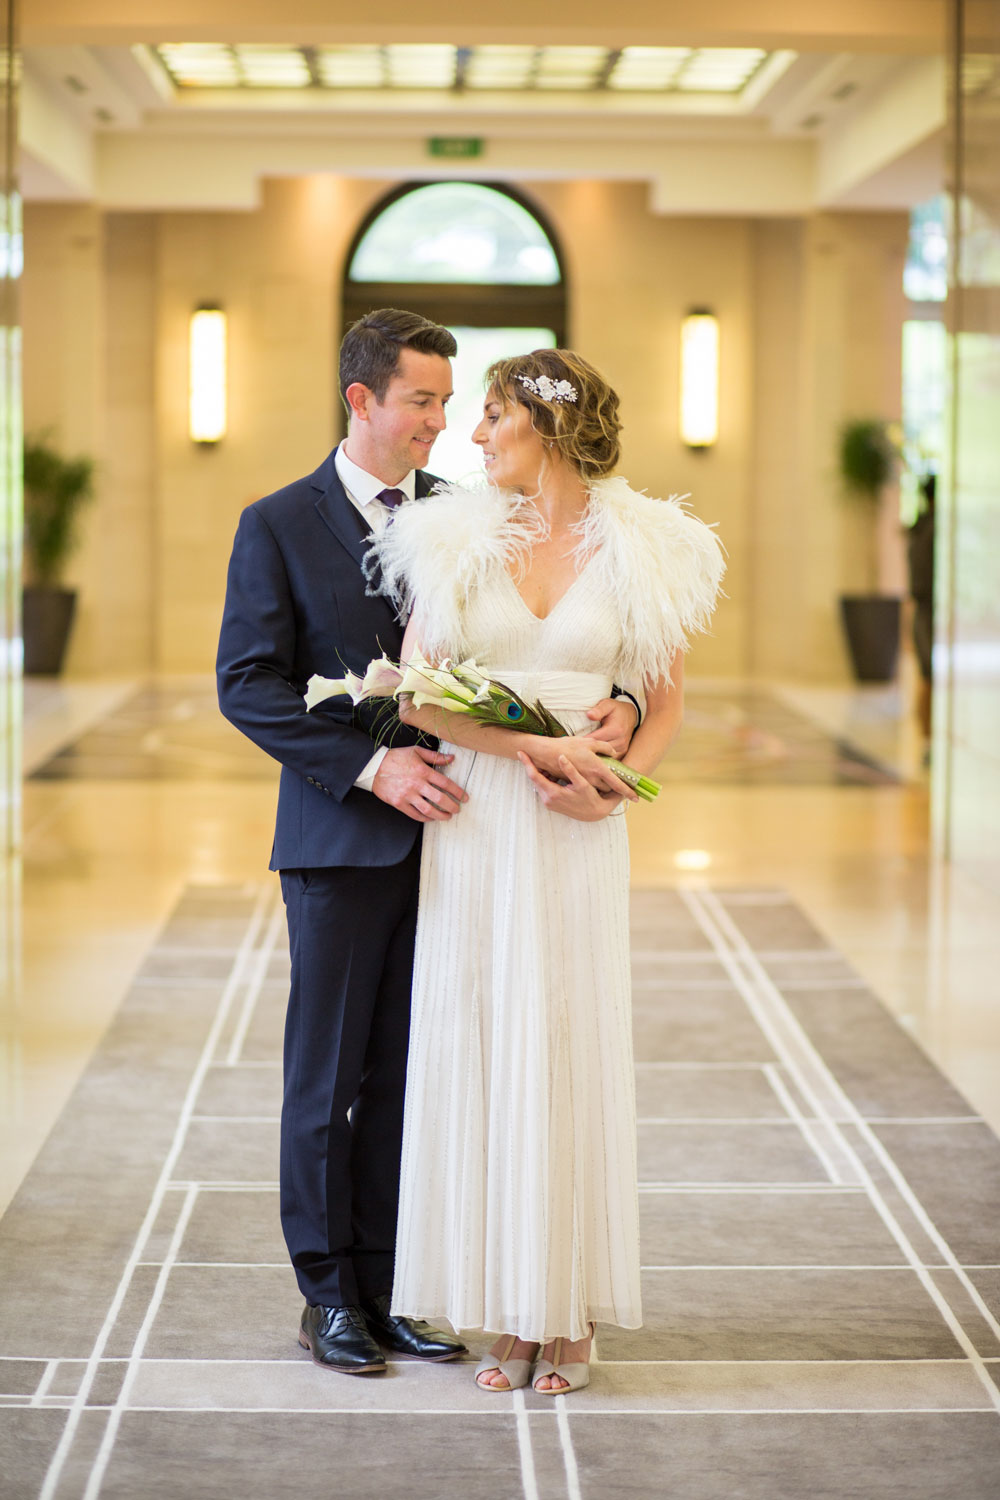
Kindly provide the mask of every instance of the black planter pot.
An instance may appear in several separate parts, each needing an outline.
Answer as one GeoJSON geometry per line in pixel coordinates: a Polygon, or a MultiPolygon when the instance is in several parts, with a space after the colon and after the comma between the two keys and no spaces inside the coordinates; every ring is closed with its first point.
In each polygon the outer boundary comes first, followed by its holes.
{"type": "Polygon", "coordinates": [[[842,596],[840,601],[842,618],[855,677],[860,682],[887,683],[895,678],[899,653],[901,600],[892,597],[871,595],[867,596],[842,596]]]}
{"type": "Polygon", "coordinates": [[[31,585],[24,588],[22,598],[22,618],[24,645],[24,671],[26,675],[58,675],[62,668],[76,607],[77,591],[55,586],[31,585]]]}

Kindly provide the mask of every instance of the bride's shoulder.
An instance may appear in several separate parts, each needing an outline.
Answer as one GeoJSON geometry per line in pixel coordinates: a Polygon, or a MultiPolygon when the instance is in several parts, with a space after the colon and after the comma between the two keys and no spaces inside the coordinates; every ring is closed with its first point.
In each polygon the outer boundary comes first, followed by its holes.
{"type": "Polygon", "coordinates": [[[724,550],[713,525],[707,524],[692,513],[683,497],[671,496],[663,500],[632,488],[624,478],[617,476],[597,481],[591,488],[591,499],[583,529],[586,550],[602,550],[620,574],[643,580],[658,572],[676,588],[686,580],[717,589],[725,569],[724,550]]]}
{"type": "Polygon", "coordinates": [[[594,556],[596,570],[621,604],[626,675],[666,676],[674,651],[686,649],[691,633],[706,629],[718,595],[725,566],[723,547],[713,528],[694,515],[679,496],[660,499],[633,489],[623,477],[616,476],[595,482],[583,529],[584,548],[594,556]]]}
{"type": "Polygon", "coordinates": [[[693,514],[685,496],[670,495],[665,500],[635,489],[620,475],[595,481],[590,492],[598,504],[591,507],[596,529],[607,532],[609,542],[617,535],[639,540],[658,549],[693,548],[710,558],[715,556],[721,564],[723,548],[714,528],[693,514]]]}

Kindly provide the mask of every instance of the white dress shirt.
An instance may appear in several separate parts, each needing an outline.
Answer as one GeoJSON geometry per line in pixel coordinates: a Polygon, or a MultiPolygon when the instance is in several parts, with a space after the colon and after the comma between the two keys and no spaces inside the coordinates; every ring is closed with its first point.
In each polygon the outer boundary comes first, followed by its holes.
{"type": "MultiPolygon", "coordinates": [[[[390,509],[377,498],[387,488],[399,489],[408,500],[415,496],[415,473],[412,469],[399,483],[391,486],[357,465],[345,452],[345,447],[342,442],[337,448],[334,459],[335,469],[349,500],[363,518],[370,533],[377,534],[384,530],[389,521],[390,509]]],[[[362,790],[372,791],[375,775],[387,751],[387,746],[378,748],[353,783],[362,790]]]]}

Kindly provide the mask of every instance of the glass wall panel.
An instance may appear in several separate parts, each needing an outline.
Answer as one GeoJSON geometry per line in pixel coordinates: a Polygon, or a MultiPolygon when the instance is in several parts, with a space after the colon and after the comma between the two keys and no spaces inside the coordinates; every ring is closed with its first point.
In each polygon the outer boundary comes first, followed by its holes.
{"type": "Polygon", "coordinates": [[[5,1073],[10,1065],[7,1020],[16,1004],[19,945],[19,885],[21,692],[20,571],[21,524],[20,336],[17,289],[21,266],[21,216],[15,171],[17,83],[19,68],[15,11],[12,0],[0,0],[0,1010],[5,1024],[0,1027],[5,1049],[5,1073]]]}
{"type": "Polygon", "coordinates": [[[936,319],[908,319],[903,325],[902,376],[902,420],[905,463],[900,476],[901,521],[910,526],[922,507],[921,484],[929,474],[939,474],[943,452],[946,403],[946,335],[944,323],[936,319]]]}
{"type": "Polygon", "coordinates": [[[934,810],[938,850],[955,867],[1000,894],[1000,448],[997,413],[1000,408],[1000,7],[952,0],[953,40],[949,154],[950,188],[954,206],[954,242],[951,260],[948,306],[950,382],[949,437],[937,560],[936,594],[939,601],[935,677],[934,810]]]}

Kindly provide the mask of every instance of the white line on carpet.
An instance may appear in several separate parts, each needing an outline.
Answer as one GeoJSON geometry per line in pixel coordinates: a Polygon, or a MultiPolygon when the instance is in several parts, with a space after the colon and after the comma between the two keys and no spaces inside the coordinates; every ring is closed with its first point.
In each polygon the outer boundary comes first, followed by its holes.
{"type": "MultiPolygon", "coordinates": [[[[574,1415],[587,1418],[598,1415],[619,1416],[730,1416],[843,1415],[866,1416],[978,1413],[993,1413],[993,1405],[935,1407],[921,1406],[895,1407],[827,1406],[668,1407],[652,1405],[638,1408],[601,1407],[588,1403],[586,1407],[574,1408],[574,1415]]],[[[152,1413],[181,1415],[256,1414],[393,1417],[436,1416],[509,1416],[509,1411],[487,1410],[479,1407],[459,1408],[402,1408],[250,1406],[235,1407],[186,1405],[182,1406],[135,1405],[129,1408],[130,1413],[152,1413]]],[[[525,1500],[540,1500],[533,1466],[529,1475],[521,1458],[525,1500]]],[[[524,1429],[527,1433],[530,1419],[551,1420],[550,1412],[534,1409],[523,1413],[524,1429]]],[[[95,1404],[87,1407],[88,1412],[113,1411],[109,1404],[95,1404]]],[[[520,1439],[521,1419],[519,1414],[517,1426],[520,1439]]]]}
{"type": "Polygon", "coordinates": [[[635,1064],[637,1069],[665,1069],[703,1071],[701,1070],[748,1071],[761,1072],[767,1064],[758,1060],[753,1062],[743,1061],[723,1062],[721,1061],[658,1061],[654,1062],[640,1061],[635,1064]]]}
{"type": "MultiPolygon", "coordinates": [[[[519,1389],[512,1392],[512,1402],[516,1417],[516,1428],[519,1452],[524,1500],[539,1500],[538,1490],[527,1410],[525,1406],[523,1391],[519,1389]]],[[[499,1399],[493,1394],[492,1400],[499,1399]]]]}
{"type": "Polygon", "coordinates": [[[864,1193],[865,1189],[862,1184],[806,1183],[776,1183],[758,1182],[736,1183],[667,1181],[659,1182],[640,1180],[638,1192],[657,1193],[771,1193],[775,1192],[828,1195],[853,1194],[864,1193]]]}
{"type": "Polygon", "coordinates": [[[31,1406],[39,1406],[47,1396],[59,1363],[59,1359],[52,1359],[47,1362],[46,1367],[35,1391],[30,1401],[31,1406]]]}
{"type": "Polygon", "coordinates": [[[284,928],[284,904],[277,903],[272,913],[264,941],[260,948],[254,973],[248,986],[225,1058],[225,1066],[232,1067],[239,1061],[260,993],[279,934],[284,928]]]}
{"type": "Polygon", "coordinates": [[[134,1385],[144,1349],[167,1287],[168,1280],[186,1231],[198,1197],[198,1189],[193,1187],[186,1195],[144,1317],[135,1340],[117,1399],[112,1407],[82,1500],[96,1500],[116,1438],[122,1415],[128,1404],[128,1398],[134,1385]]]}
{"type": "Polygon", "coordinates": [[[567,1484],[568,1500],[582,1500],[577,1462],[572,1442],[566,1406],[566,1399],[564,1395],[558,1395],[554,1398],[556,1409],[557,1424],[562,1452],[567,1484]]]}
{"type": "MultiPolygon", "coordinates": [[[[722,1271],[731,1272],[775,1271],[784,1272],[895,1271],[912,1272],[913,1268],[910,1264],[891,1264],[849,1265],[805,1263],[785,1264],[756,1263],[696,1265],[686,1264],[645,1264],[640,1266],[641,1271],[687,1272],[691,1271],[704,1272],[722,1271]]],[[[948,1269],[942,1265],[931,1269],[948,1269]]]]}
{"type": "Polygon", "coordinates": [[[798,1126],[805,1141],[823,1165],[830,1179],[834,1184],[841,1185],[845,1184],[845,1179],[832,1156],[826,1149],[821,1140],[819,1133],[805,1117],[797,1104],[776,1065],[770,1064],[765,1066],[764,1073],[776,1096],[785,1107],[794,1122],[798,1126]]]}

